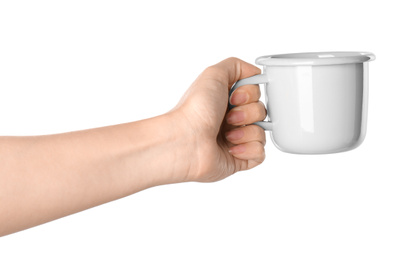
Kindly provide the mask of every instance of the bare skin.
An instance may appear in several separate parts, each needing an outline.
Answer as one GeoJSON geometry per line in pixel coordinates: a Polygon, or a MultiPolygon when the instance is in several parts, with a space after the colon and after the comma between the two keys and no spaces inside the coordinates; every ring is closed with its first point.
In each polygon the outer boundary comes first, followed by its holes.
{"type": "Polygon", "coordinates": [[[155,186],[189,181],[210,182],[221,180],[239,171],[251,169],[264,161],[265,132],[259,127],[251,124],[266,117],[265,107],[259,102],[260,92],[258,86],[244,86],[237,90],[231,98],[231,103],[237,106],[232,111],[227,111],[229,89],[237,80],[260,73],[259,68],[235,58],[229,58],[204,70],[187,91],[175,108],[168,113],[149,119],[123,124],[67,133],[42,136],[12,137],[0,137],[0,237],[5,235],[25,229],[90,208],[155,186]]]}

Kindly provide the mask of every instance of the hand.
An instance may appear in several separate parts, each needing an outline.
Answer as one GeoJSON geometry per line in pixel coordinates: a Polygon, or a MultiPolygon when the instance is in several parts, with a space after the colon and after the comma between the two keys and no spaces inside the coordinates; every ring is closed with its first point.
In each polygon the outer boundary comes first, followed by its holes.
{"type": "Polygon", "coordinates": [[[186,177],[187,181],[211,182],[220,180],[238,171],[250,169],[262,163],[265,157],[264,149],[265,141],[265,134],[263,129],[255,125],[250,125],[255,122],[263,120],[266,116],[265,106],[259,101],[260,95],[259,87],[254,85],[244,86],[234,92],[231,98],[231,103],[237,107],[227,112],[229,89],[237,80],[255,75],[260,73],[260,69],[236,58],[230,58],[206,69],[196,80],[188,90],[177,106],[172,112],[177,114],[182,127],[188,138],[192,138],[192,150],[189,171],[186,177]]]}

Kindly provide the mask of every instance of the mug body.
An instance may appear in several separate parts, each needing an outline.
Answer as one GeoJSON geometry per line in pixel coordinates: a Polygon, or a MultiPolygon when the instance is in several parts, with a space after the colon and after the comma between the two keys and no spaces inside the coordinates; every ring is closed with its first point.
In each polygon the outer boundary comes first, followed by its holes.
{"type": "Polygon", "coordinates": [[[272,123],[271,137],[274,143],[280,150],[291,153],[306,154],[319,154],[340,152],[350,150],[360,145],[364,139],[366,131],[368,92],[368,62],[333,62],[329,64],[300,63],[290,64],[264,64],[264,71],[269,81],[265,84],[267,110],[269,119],[272,123]]]}

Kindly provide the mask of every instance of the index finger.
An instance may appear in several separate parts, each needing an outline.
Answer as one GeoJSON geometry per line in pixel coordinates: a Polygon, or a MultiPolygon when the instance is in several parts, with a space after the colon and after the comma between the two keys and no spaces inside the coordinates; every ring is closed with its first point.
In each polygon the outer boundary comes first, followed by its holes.
{"type": "Polygon", "coordinates": [[[231,57],[220,62],[210,67],[209,69],[212,69],[214,79],[218,80],[222,84],[229,88],[237,81],[241,79],[256,75],[261,73],[261,70],[257,67],[251,64],[237,58],[231,57]]]}

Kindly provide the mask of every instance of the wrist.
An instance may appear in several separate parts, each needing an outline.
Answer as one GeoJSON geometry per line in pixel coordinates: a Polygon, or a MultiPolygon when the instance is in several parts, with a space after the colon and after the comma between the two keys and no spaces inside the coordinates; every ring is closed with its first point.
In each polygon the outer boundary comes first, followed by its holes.
{"type": "Polygon", "coordinates": [[[170,153],[173,153],[174,157],[170,165],[174,165],[173,177],[172,179],[178,180],[174,182],[183,182],[194,181],[203,182],[214,181],[208,178],[209,173],[215,173],[215,166],[219,160],[218,153],[215,149],[217,140],[215,129],[204,124],[198,124],[197,120],[192,120],[192,115],[186,114],[184,109],[180,107],[171,111],[163,116],[164,117],[169,130],[169,137],[173,146],[170,153]]]}
{"type": "MultiPolygon", "coordinates": [[[[134,122],[133,139],[132,137],[134,159],[138,165],[143,164],[145,173],[142,173],[147,176],[148,180],[147,187],[157,186],[159,185],[191,181],[189,177],[192,170],[193,156],[194,151],[192,134],[188,132],[188,128],[184,126],[183,120],[177,111],[171,111],[171,112],[152,118],[140,121],[134,122]]],[[[141,168],[135,169],[137,177],[141,174],[141,168]]]]}
{"type": "Polygon", "coordinates": [[[192,176],[195,176],[197,169],[197,150],[198,138],[190,125],[189,119],[185,117],[181,111],[177,110],[173,110],[163,115],[162,116],[166,126],[163,130],[167,135],[170,146],[168,153],[171,157],[171,161],[163,166],[172,165],[172,171],[170,171],[171,176],[169,179],[173,181],[173,183],[181,182],[196,181],[192,176]]]}

